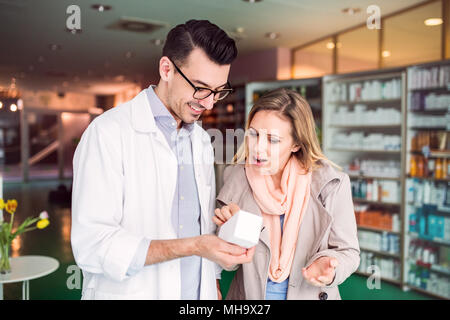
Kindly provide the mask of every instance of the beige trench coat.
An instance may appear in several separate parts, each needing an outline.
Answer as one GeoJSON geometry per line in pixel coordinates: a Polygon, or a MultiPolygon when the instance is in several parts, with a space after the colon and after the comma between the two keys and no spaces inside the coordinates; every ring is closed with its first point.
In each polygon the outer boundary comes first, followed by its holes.
{"type": "MultiPolygon", "coordinates": [[[[312,300],[341,299],[337,286],[357,270],[360,260],[360,252],[357,235],[357,229],[352,199],[350,181],[348,175],[335,169],[329,165],[322,163],[321,167],[312,172],[311,195],[308,207],[300,227],[297,244],[289,280],[287,299],[303,299],[312,300]],[[307,283],[302,276],[301,269],[310,265],[317,259],[323,256],[335,257],[338,261],[334,280],[330,285],[322,287],[316,287],[307,283]]],[[[261,300],[265,299],[265,295],[270,259],[270,236],[265,227],[261,233],[252,262],[237,266],[237,271],[228,291],[227,299],[236,299],[261,300]]],[[[224,172],[224,185],[216,198],[220,205],[235,203],[243,210],[256,214],[261,215],[261,211],[255,201],[245,173],[244,165],[229,165],[224,172]]]]}

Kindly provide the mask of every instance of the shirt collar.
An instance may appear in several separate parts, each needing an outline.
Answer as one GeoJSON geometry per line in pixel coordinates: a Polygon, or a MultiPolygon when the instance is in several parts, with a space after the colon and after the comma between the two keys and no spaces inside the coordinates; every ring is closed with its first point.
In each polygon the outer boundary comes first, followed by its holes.
{"type": "MultiPolygon", "coordinates": [[[[153,115],[156,121],[170,121],[171,123],[176,122],[174,118],[167,108],[156,94],[154,90],[155,85],[150,85],[146,91],[148,101],[153,115]]],[[[189,124],[183,122],[182,129],[187,130],[188,134],[191,134],[194,128],[194,123],[189,124]]]]}

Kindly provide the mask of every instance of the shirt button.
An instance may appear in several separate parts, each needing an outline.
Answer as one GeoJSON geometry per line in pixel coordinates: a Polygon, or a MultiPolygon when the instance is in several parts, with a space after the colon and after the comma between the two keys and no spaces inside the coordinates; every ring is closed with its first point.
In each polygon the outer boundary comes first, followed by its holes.
{"type": "Polygon", "coordinates": [[[182,196],[181,195],[180,200],[184,200],[184,196],[182,196]]]}
{"type": "Polygon", "coordinates": [[[185,168],[182,166],[180,166],[180,170],[183,170],[185,168]]]}
{"type": "Polygon", "coordinates": [[[174,126],[176,126],[176,122],[172,122],[172,126],[176,127],[174,126]]]}
{"type": "Polygon", "coordinates": [[[179,228],[182,229],[183,229],[183,225],[180,225],[179,228]]]}

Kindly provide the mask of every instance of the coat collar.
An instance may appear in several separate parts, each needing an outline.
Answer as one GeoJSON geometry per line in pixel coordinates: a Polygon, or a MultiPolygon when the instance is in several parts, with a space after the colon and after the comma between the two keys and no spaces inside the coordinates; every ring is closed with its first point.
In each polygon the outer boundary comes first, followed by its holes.
{"type": "MultiPolygon", "coordinates": [[[[157,128],[154,115],[151,108],[147,94],[146,90],[142,90],[141,92],[130,101],[131,105],[131,119],[132,125],[135,130],[139,132],[145,133],[156,132],[157,128]]],[[[200,136],[201,127],[197,123],[186,126],[186,129],[196,137],[200,136]]]]}
{"type": "Polygon", "coordinates": [[[154,117],[149,103],[146,94],[145,90],[142,90],[139,94],[130,101],[131,105],[131,119],[133,128],[137,131],[144,133],[155,132],[157,128],[156,126],[154,117]]]}

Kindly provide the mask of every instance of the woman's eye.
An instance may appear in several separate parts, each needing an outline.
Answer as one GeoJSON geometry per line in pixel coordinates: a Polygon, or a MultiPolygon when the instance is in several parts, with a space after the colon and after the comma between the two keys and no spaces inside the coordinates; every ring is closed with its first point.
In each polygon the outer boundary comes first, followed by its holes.
{"type": "Polygon", "coordinates": [[[279,143],[280,141],[278,139],[274,138],[270,138],[269,141],[272,143],[279,143]]]}

